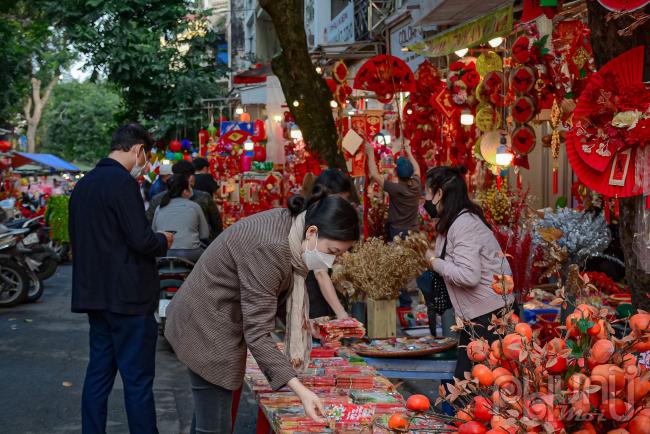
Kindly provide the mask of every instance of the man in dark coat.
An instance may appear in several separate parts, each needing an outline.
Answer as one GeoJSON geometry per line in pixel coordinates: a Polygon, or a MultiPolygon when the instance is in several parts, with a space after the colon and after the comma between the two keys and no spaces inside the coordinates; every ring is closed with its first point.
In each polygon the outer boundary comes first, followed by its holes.
{"type": "Polygon", "coordinates": [[[70,203],[69,224],[71,243],[74,254],[73,273],[72,312],[88,313],[90,328],[90,355],[82,396],[82,434],[106,433],[107,403],[118,369],[124,385],[125,402],[130,432],[134,434],[157,434],[155,407],[152,387],[154,378],[157,325],[153,315],[157,307],[159,287],[155,258],[164,255],[174,239],[171,233],[153,233],[145,216],[144,205],[137,179],[144,174],[147,163],[147,154],[152,146],[152,140],[147,131],[137,123],[120,126],[112,136],[110,157],[101,160],[94,169],[78,182],[72,194],[70,203]]]}
{"type": "MultiPolygon", "coordinates": [[[[200,205],[210,228],[210,240],[214,239],[222,232],[223,228],[221,216],[218,208],[213,199],[211,194],[199,190],[195,188],[196,179],[195,176],[195,169],[192,163],[187,161],[182,160],[175,163],[172,167],[172,171],[174,175],[179,174],[184,175],[189,177],[193,193],[189,199],[200,205]]],[[[165,193],[164,192],[156,195],[151,199],[149,207],[146,213],[147,218],[151,223],[154,217],[156,208],[159,206],[165,193]]]]}

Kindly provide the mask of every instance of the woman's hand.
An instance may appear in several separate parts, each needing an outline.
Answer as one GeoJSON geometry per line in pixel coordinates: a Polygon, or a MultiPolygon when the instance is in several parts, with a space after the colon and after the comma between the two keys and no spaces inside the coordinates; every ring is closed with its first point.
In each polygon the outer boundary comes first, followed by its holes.
{"type": "Polygon", "coordinates": [[[431,267],[433,261],[436,257],[434,251],[430,249],[428,249],[425,254],[425,258],[431,267]]]}
{"type": "Polygon", "coordinates": [[[323,416],[325,413],[322,403],[318,396],[302,384],[297,378],[292,378],[287,384],[300,399],[304,408],[306,415],[316,422],[320,423],[324,422],[323,416]]]}
{"type": "Polygon", "coordinates": [[[343,311],[336,313],[337,320],[338,319],[345,319],[349,318],[349,314],[345,311],[343,311]]]}

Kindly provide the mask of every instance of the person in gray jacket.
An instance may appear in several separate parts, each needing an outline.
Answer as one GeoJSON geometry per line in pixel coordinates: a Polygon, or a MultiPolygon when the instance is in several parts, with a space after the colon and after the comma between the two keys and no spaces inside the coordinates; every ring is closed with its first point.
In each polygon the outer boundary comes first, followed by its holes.
{"type": "Polygon", "coordinates": [[[167,255],[184,257],[193,262],[197,261],[203,252],[202,240],[207,243],[210,232],[208,224],[204,216],[201,206],[189,199],[193,194],[188,175],[177,174],[173,176],[169,183],[169,188],[163,197],[159,206],[155,211],[152,227],[154,231],[174,232],[174,241],[167,255]]]}
{"type": "MultiPolygon", "coordinates": [[[[430,169],[427,175],[428,196],[433,198],[426,208],[431,217],[438,219],[436,226],[437,236],[435,250],[428,253],[427,257],[434,272],[442,277],[447,288],[456,316],[479,325],[474,331],[490,343],[497,338],[488,328],[491,322],[491,317],[512,301],[496,294],[492,288],[494,275],[512,275],[508,262],[483,214],[482,208],[470,200],[464,176],[468,171],[463,167],[457,168],[443,166],[430,169]],[[442,250],[447,246],[443,260],[442,250]]],[[[455,376],[462,379],[464,372],[471,370],[472,364],[464,350],[459,353],[455,376]]],[[[459,337],[459,345],[464,346],[470,342],[470,334],[463,330],[459,337]]]]}

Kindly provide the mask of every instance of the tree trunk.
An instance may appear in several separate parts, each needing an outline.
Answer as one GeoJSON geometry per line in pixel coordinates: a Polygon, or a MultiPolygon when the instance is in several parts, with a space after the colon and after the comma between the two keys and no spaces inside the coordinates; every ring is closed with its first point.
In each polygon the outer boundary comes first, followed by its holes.
{"type": "Polygon", "coordinates": [[[41,96],[41,81],[33,76],[31,80],[32,84],[32,94],[29,98],[24,108],[24,113],[27,123],[27,145],[29,153],[34,153],[36,150],[36,134],[42,116],[43,110],[51,94],[54,87],[59,79],[58,71],[45,89],[45,93],[41,96]]]}
{"type": "MultiPolygon", "coordinates": [[[[618,31],[626,28],[635,21],[629,16],[607,21],[608,11],[595,1],[588,1],[589,24],[594,55],[597,66],[600,67],[613,58],[632,48],[639,46],[650,47],[650,21],[647,21],[633,30],[630,36],[619,36],[618,31]]],[[[636,211],[643,203],[644,197],[620,199],[620,226],[621,242],[625,257],[626,273],[626,278],[631,289],[633,307],[650,311],[650,298],[648,298],[648,288],[650,288],[650,274],[644,272],[639,266],[636,254],[633,249],[634,235],[637,224],[638,215],[636,211]]],[[[648,81],[650,77],[650,50],[646,49],[644,69],[644,80],[648,81]]],[[[646,7],[643,12],[650,13],[650,7],[646,7]]]]}
{"type": "Polygon", "coordinates": [[[345,169],[345,162],[338,148],[338,135],[330,104],[332,94],[324,79],[316,72],[308,52],[307,41],[304,26],[304,0],[260,0],[260,5],[271,17],[283,52],[272,60],[272,69],[279,79],[289,108],[302,132],[305,142],[331,166],[345,169]],[[298,101],[298,107],[294,106],[294,101],[298,101]]]}

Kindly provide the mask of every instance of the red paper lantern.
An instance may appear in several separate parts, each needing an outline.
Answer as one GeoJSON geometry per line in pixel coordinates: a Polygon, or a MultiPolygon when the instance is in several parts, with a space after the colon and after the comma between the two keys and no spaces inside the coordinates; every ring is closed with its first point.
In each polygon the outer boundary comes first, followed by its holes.
{"type": "Polygon", "coordinates": [[[180,141],[178,140],[174,140],[170,142],[169,146],[169,150],[175,153],[180,152],[182,148],[182,145],[180,141]]]}
{"type": "Polygon", "coordinates": [[[9,141],[5,141],[3,140],[1,141],[0,142],[0,152],[7,152],[11,150],[12,149],[12,145],[9,141]]]}
{"type": "Polygon", "coordinates": [[[210,136],[209,132],[205,129],[201,129],[198,133],[198,140],[200,145],[202,146],[208,143],[210,136]]]}
{"type": "Polygon", "coordinates": [[[253,142],[258,142],[266,140],[266,136],[265,125],[264,121],[259,119],[254,122],[254,135],[250,137],[253,142]]]}

